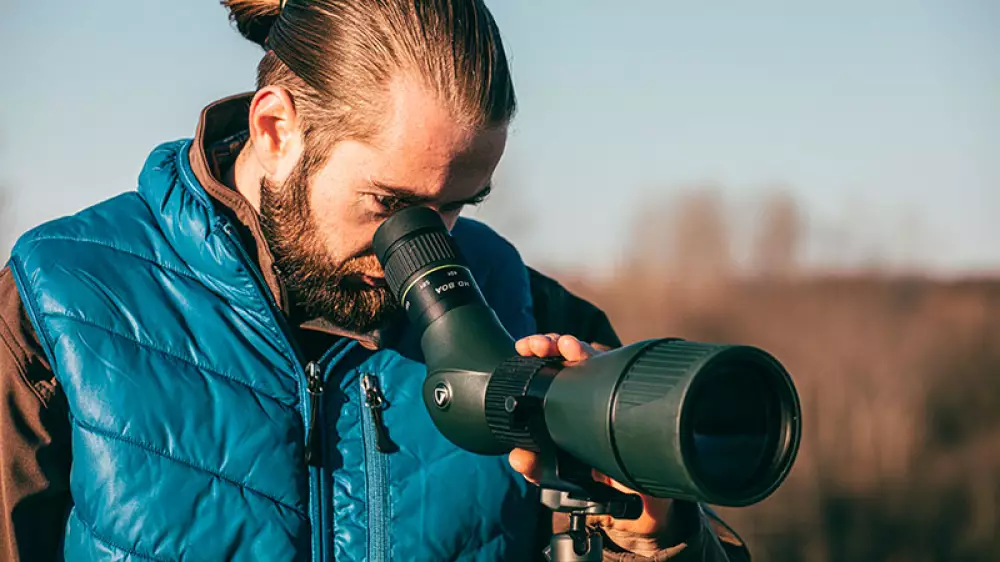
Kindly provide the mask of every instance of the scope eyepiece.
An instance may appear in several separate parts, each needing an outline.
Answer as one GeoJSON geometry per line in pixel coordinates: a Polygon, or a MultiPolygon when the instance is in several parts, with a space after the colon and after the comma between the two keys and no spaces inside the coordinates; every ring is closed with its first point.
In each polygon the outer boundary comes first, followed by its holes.
{"type": "Polygon", "coordinates": [[[373,243],[376,256],[383,265],[388,286],[415,325],[425,327],[452,309],[471,304],[485,304],[479,289],[456,244],[439,214],[432,209],[418,206],[405,209],[388,218],[376,232],[373,243]]]}

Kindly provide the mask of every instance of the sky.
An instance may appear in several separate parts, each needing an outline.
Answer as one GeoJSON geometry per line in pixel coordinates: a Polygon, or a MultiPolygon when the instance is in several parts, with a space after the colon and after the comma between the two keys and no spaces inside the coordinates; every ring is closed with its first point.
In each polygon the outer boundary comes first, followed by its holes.
{"type": "MultiPolygon", "coordinates": [[[[497,178],[494,197],[471,214],[491,224],[518,246],[529,263],[599,272],[611,270],[627,248],[638,211],[663,206],[684,189],[712,187],[724,196],[735,216],[753,215],[762,192],[777,186],[789,190],[809,218],[805,259],[813,264],[844,263],[876,255],[888,263],[956,274],[1000,268],[1000,0],[898,0],[825,2],[720,0],[715,2],[556,0],[492,0],[489,4],[499,22],[511,60],[520,107],[497,178]]],[[[0,11],[0,184],[10,191],[0,255],[6,255],[11,235],[133,188],[146,155],[160,142],[192,136],[201,108],[217,98],[252,89],[260,49],[231,29],[224,9],[214,0],[103,0],[96,2],[3,2],[0,11]]]]}

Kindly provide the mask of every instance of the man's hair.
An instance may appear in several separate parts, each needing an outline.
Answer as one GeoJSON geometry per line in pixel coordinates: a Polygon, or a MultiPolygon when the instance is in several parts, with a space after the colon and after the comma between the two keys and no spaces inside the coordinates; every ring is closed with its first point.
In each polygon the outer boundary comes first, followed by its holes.
{"type": "Polygon", "coordinates": [[[482,0],[275,0],[222,0],[241,35],[267,49],[258,67],[257,87],[280,86],[288,91],[303,122],[307,148],[317,149],[347,138],[365,140],[377,134],[388,115],[386,88],[389,82],[405,72],[406,78],[419,80],[444,103],[459,122],[474,129],[504,125],[514,116],[516,101],[508,63],[496,22],[482,0]]]}

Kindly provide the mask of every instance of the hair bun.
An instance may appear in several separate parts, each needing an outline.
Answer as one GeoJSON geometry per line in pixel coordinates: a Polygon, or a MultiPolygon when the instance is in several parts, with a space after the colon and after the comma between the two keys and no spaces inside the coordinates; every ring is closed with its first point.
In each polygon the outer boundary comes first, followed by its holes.
{"type": "Polygon", "coordinates": [[[235,23],[238,30],[244,37],[265,48],[267,38],[273,25],[281,13],[283,0],[222,0],[222,4],[229,10],[229,20],[235,23]]]}

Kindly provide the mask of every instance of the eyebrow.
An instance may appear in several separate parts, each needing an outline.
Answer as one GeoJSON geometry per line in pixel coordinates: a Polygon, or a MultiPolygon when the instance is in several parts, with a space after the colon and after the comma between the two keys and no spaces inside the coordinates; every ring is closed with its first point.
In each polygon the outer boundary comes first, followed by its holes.
{"type": "MultiPolygon", "coordinates": [[[[405,203],[413,205],[422,205],[429,204],[434,202],[434,198],[419,194],[416,190],[408,187],[396,186],[389,185],[373,180],[369,180],[371,186],[383,192],[385,195],[393,197],[405,203]]],[[[468,205],[482,202],[492,191],[492,182],[489,182],[486,186],[473,196],[465,199],[446,203],[445,206],[462,205],[468,205]]]]}

